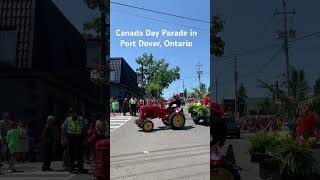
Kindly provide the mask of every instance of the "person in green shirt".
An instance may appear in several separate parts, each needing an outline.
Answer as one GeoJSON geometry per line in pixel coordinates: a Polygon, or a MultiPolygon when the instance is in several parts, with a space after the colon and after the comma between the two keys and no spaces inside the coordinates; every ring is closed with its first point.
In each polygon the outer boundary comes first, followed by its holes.
{"type": "Polygon", "coordinates": [[[15,122],[13,122],[11,128],[8,132],[6,138],[6,142],[7,142],[10,153],[10,156],[9,169],[13,172],[17,171],[14,168],[15,159],[15,155],[17,150],[17,144],[18,136],[17,123],[15,122]]]}
{"type": "Polygon", "coordinates": [[[116,114],[119,109],[119,105],[118,100],[114,100],[116,101],[112,102],[112,112],[115,117],[115,112],[116,114]]]}
{"type": "Polygon", "coordinates": [[[130,104],[131,112],[131,116],[136,116],[137,106],[137,100],[133,95],[129,102],[130,104]]]}

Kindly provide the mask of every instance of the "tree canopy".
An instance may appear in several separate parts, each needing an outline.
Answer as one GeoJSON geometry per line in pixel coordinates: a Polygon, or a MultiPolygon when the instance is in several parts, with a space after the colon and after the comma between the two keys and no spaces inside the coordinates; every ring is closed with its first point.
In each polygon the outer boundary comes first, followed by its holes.
{"type": "MultiPolygon", "coordinates": [[[[178,66],[170,69],[169,64],[170,63],[167,63],[165,59],[156,59],[151,52],[151,54],[146,53],[136,58],[137,65],[138,64],[145,67],[147,69],[145,70],[144,71],[144,78],[145,78],[147,82],[146,86],[147,94],[151,97],[158,98],[157,96],[153,96],[159,93],[162,95],[163,90],[169,87],[171,83],[175,81],[176,80],[180,79],[180,69],[178,66]]],[[[141,74],[141,67],[136,70],[141,74]]]]}
{"type": "Polygon", "coordinates": [[[219,35],[219,33],[223,31],[224,27],[223,25],[224,23],[222,19],[218,16],[213,16],[211,19],[211,27],[210,42],[210,46],[211,52],[213,55],[218,57],[223,55],[224,53],[225,42],[222,39],[219,35]]]}
{"type": "MultiPolygon", "coordinates": [[[[100,38],[101,32],[102,31],[101,16],[97,16],[88,21],[84,22],[83,27],[84,34],[87,38],[88,37],[100,38]]],[[[87,6],[90,9],[100,11],[104,11],[107,15],[110,7],[110,0],[83,0],[83,1],[87,6]]],[[[106,37],[109,37],[109,32],[107,27],[106,32],[106,37]]],[[[109,38],[107,38],[107,41],[109,41],[109,38]]],[[[110,42],[107,42],[107,46],[109,43],[110,42]]]]}
{"type": "Polygon", "coordinates": [[[205,83],[201,83],[199,87],[197,88],[193,88],[194,92],[194,96],[196,99],[200,101],[204,96],[208,95],[208,89],[206,87],[205,83]]]}

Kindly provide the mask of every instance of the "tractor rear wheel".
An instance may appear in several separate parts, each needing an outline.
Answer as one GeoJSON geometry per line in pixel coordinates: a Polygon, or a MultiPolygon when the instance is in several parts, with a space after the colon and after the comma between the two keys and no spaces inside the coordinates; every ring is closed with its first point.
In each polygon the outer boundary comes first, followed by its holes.
{"type": "Polygon", "coordinates": [[[175,114],[171,115],[169,119],[170,119],[170,126],[172,126],[172,129],[180,129],[184,127],[185,123],[185,116],[181,114],[175,114]]]}
{"type": "Polygon", "coordinates": [[[142,126],[142,127],[145,132],[151,132],[153,130],[154,126],[153,122],[149,120],[148,120],[144,122],[142,126]]]}

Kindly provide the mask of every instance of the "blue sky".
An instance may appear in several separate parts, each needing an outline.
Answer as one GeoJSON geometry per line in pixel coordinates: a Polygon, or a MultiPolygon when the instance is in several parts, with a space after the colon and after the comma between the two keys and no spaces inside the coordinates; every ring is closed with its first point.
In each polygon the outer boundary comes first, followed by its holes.
{"type": "MultiPolygon", "coordinates": [[[[214,6],[214,14],[219,15],[225,20],[224,30],[221,34],[226,43],[225,52],[225,56],[232,56],[232,54],[246,50],[268,47],[265,51],[246,56],[238,57],[239,83],[243,83],[247,89],[249,97],[265,97],[266,91],[258,87],[257,78],[271,83],[273,83],[277,80],[281,81],[285,79],[280,77],[285,71],[284,53],[281,49],[281,40],[275,38],[275,31],[283,29],[283,22],[280,16],[273,16],[273,13],[281,10],[282,5],[280,0],[259,1],[255,0],[248,0],[244,1],[234,0],[216,0],[214,6]],[[275,55],[272,60],[271,55],[275,55]]],[[[307,78],[311,87],[313,86],[316,79],[320,77],[319,64],[319,48],[320,42],[319,35],[290,43],[289,57],[290,55],[290,64],[296,67],[304,70],[307,78]]],[[[320,0],[308,0],[308,2],[297,0],[288,0],[288,11],[292,11],[293,9],[297,12],[295,16],[288,16],[288,27],[296,30],[296,36],[299,37],[312,33],[320,31],[320,24],[318,23],[320,0]]],[[[233,59],[220,61],[215,65],[215,70],[218,75],[218,92],[221,99],[234,97],[233,70],[233,59]]]]}
{"type": "MultiPolygon", "coordinates": [[[[198,85],[198,82],[196,74],[196,65],[199,61],[202,66],[204,73],[201,79],[209,86],[209,62],[210,54],[209,29],[210,27],[208,23],[197,22],[179,18],[156,14],[151,12],[124,7],[115,4],[111,4],[111,14],[110,18],[111,22],[111,57],[123,57],[135,71],[139,67],[135,62],[136,58],[144,53],[152,53],[157,58],[164,58],[170,63],[171,67],[179,66],[181,69],[181,79],[173,83],[169,88],[164,91],[164,96],[169,97],[174,93],[183,91],[183,80],[186,88],[190,90],[198,85]],[[191,29],[198,32],[198,36],[196,37],[171,38],[163,37],[158,38],[142,37],[117,37],[114,32],[118,29],[126,31],[134,31],[138,29],[144,31],[147,29],[158,31],[165,29],[172,31],[178,31],[182,29],[188,31],[191,29]],[[189,40],[193,42],[193,46],[190,48],[178,48],[156,47],[152,48],[148,47],[120,47],[120,39],[129,40],[163,41],[165,39],[181,41],[189,40]],[[156,19],[162,21],[169,22],[167,23],[143,18],[140,16],[156,19]],[[195,28],[183,27],[182,26],[191,26],[195,28]],[[197,28],[203,29],[202,30],[196,29],[197,28]]],[[[210,17],[209,0],[190,1],[180,0],[163,0],[159,1],[141,0],[117,0],[116,2],[137,6],[145,8],[193,18],[206,21],[210,21],[210,17]]]]}
{"type": "MultiPolygon", "coordinates": [[[[135,58],[145,53],[153,53],[156,58],[163,58],[167,60],[172,67],[179,65],[181,68],[181,79],[175,82],[164,92],[164,96],[168,97],[177,91],[182,91],[183,78],[186,87],[190,91],[194,87],[198,86],[198,81],[196,78],[196,65],[199,61],[202,65],[202,69],[204,73],[201,80],[209,86],[209,73],[210,69],[209,64],[210,53],[209,40],[209,24],[171,17],[166,16],[140,10],[133,9],[112,4],[111,7],[111,56],[116,57],[124,57],[129,64],[135,71],[138,66],[135,62],[135,58]],[[193,42],[193,48],[144,48],[140,47],[134,48],[124,48],[119,46],[119,40],[115,35],[115,29],[132,30],[140,29],[141,30],[150,29],[159,30],[163,29],[174,30],[179,30],[183,29],[188,31],[191,29],[182,26],[190,26],[204,30],[192,29],[198,32],[197,38],[175,38],[175,40],[188,40],[193,42]],[[135,16],[142,16],[168,22],[169,23],[165,23],[135,16]],[[183,25],[178,26],[174,24],[183,25]]],[[[169,13],[189,17],[206,21],[210,20],[209,0],[188,1],[182,0],[117,0],[113,2],[118,2],[126,4],[169,13]]],[[[83,27],[84,22],[96,16],[98,12],[93,12],[86,7],[82,0],[53,0],[65,15],[77,29],[81,32],[83,27]]],[[[145,38],[136,38],[140,40],[145,38]]]]}

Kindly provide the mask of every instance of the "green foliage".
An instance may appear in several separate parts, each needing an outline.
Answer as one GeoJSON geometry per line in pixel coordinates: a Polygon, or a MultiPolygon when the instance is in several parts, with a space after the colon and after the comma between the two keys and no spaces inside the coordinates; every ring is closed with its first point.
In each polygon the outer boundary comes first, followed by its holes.
{"type": "Polygon", "coordinates": [[[305,78],[304,71],[296,69],[297,68],[291,67],[290,74],[288,86],[288,91],[283,90],[274,86],[261,81],[259,82],[261,83],[260,87],[264,88],[271,92],[273,98],[279,105],[280,114],[283,118],[288,119],[291,125],[295,126],[297,118],[301,115],[310,110],[317,104],[319,104],[320,100],[320,95],[316,96],[310,97],[311,88],[305,78]]]}
{"type": "Polygon", "coordinates": [[[209,111],[210,111],[208,106],[204,105],[199,105],[201,106],[197,106],[195,109],[196,112],[201,116],[208,116],[209,115],[209,111]]]}
{"type": "Polygon", "coordinates": [[[161,94],[161,88],[159,84],[152,83],[148,83],[146,87],[147,93],[148,96],[154,98],[160,98],[161,94]]]}
{"type": "Polygon", "coordinates": [[[294,138],[293,137],[289,132],[284,131],[280,131],[276,133],[274,137],[275,137],[276,141],[281,142],[290,141],[294,138]]]}
{"type": "Polygon", "coordinates": [[[276,142],[274,136],[272,136],[264,132],[258,132],[253,136],[249,138],[249,142],[250,142],[248,151],[251,153],[256,152],[265,153],[267,149],[271,148],[275,143],[276,142]]]}
{"type": "Polygon", "coordinates": [[[238,91],[237,95],[238,93],[238,100],[241,101],[245,101],[248,97],[247,96],[247,92],[245,86],[241,83],[240,87],[239,87],[238,91]]]}
{"type": "Polygon", "coordinates": [[[102,27],[101,24],[101,17],[97,17],[95,18],[90,21],[88,21],[83,24],[83,28],[84,32],[88,34],[93,33],[97,35],[97,36],[100,35],[102,27]]]}
{"type": "Polygon", "coordinates": [[[205,84],[203,83],[201,83],[199,87],[200,88],[193,88],[194,92],[194,96],[198,101],[202,101],[201,100],[204,96],[208,95],[208,92],[205,84]]]}
{"type": "Polygon", "coordinates": [[[288,141],[283,141],[276,146],[275,147],[271,152],[271,157],[272,155],[273,159],[279,162],[280,171],[282,175],[290,176],[295,175],[307,175],[311,173],[312,171],[313,164],[314,160],[311,149],[304,145],[297,143],[295,139],[292,139],[288,141]]]}
{"type": "MultiPolygon", "coordinates": [[[[97,16],[90,20],[85,22],[83,25],[83,36],[86,38],[101,38],[102,26],[102,20],[100,16],[97,16]]],[[[96,10],[103,11],[108,15],[110,7],[110,0],[83,0],[83,1],[87,6],[89,8],[93,10],[96,10]]],[[[109,38],[110,33],[108,28],[106,28],[106,32],[105,33],[107,38],[106,39],[106,48],[108,52],[110,48],[110,46],[109,48],[110,42],[109,38]]]]}
{"type": "MultiPolygon", "coordinates": [[[[170,84],[176,80],[180,79],[180,69],[181,68],[177,67],[170,69],[169,65],[170,64],[165,61],[165,59],[155,59],[152,53],[149,55],[145,53],[137,58],[136,57],[136,62],[140,65],[147,69],[144,72],[145,79],[147,80],[147,84],[152,83],[152,84],[156,84],[160,90],[162,96],[162,91],[170,86],[170,84]]],[[[141,73],[141,67],[136,70],[141,73]]]]}
{"type": "Polygon", "coordinates": [[[223,55],[224,51],[225,43],[218,35],[219,33],[223,31],[223,26],[224,22],[223,21],[220,17],[216,16],[213,16],[211,19],[211,28],[210,41],[210,45],[211,53],[216,56],[218,57],[223,55]]]}
{"type": "Polygon", "coordinates": [[[241,117],[243,116],[245,112],[243,111],[245,111],[246,99],[248,98],[247,96],[247,92],[245,87],[241,82],[241,84],[238,90],[237,95],[237,101],[239,106],[239,110],[240,116],[241,117]]]}
{"type": "Polygon", "coordinates": [[[197,105],[198,104],[193,103],[189,103],[191,104],[188,104],[187,109],[188,107],[188,111],[194,111],[196,109],[197,105]]]}
{"type": "MultiPolygon", "coordinates": [[[[314,92],[314,96],[317,97],[319,97],[320,95],[320,78],[318,78],[315,83],[314,87],[313,88],[314,92]]],[[[312,109],[318,114],[320,114],[320,104],[318,100],[317,102],[313,102],[312,104],[314,108],[312,109]]]]}
{"type": "Polygon", "coordinates": [[[183,95],[185,99],[186,97],[187,99],[188,93],[188,92],[186,88],[185,87],[183,95]]]}
{"type": "Polygon", "coordinates": [[[320,95],[320,78],[318,78],[315,83],[314,88],[314,95],[320,95]]]}
{"type": "Polygon", "coordinates": [[[101,10],[105,10],[103,11],[108,12],[110,8],[110,0],[83,0],[83,1],[88,7],[89,8],[94,10],[98,9],[101,10]]]}

